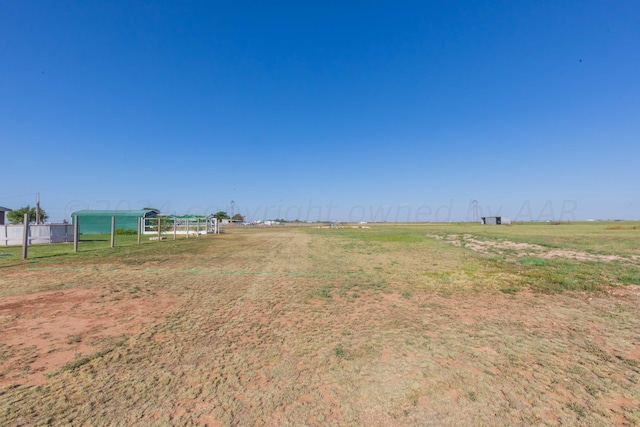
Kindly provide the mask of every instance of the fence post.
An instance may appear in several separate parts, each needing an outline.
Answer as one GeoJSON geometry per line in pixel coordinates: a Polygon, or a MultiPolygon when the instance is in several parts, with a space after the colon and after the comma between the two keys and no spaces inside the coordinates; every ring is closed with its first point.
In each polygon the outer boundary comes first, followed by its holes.
{"type": "Polygon", "coordinates": [[[137,231],[137,244],[139,245],[141,242],[141,224],[143,220],[143,218],[138,218],[137,231]]]}
{"type": "Polygon", "coordinates": [[[197,230],[196,236],[199,237],[200,233],[200,220],[201,219],[197,218],[197,227],[196,232],[197,230]]]}
{"type": "Polygon", "coordinates": [[[174,217],[173,220],[173,239],[175,242],[176,238],[176,223],[177,218],[174,217]]]}
{"type": "Polygon", "coordinates": [[[115,245],[115,216],[112,216],[111,219],[111,231],[110,246],[112,249],[115,245]]]}
{"type": "Polygon", "coordinates": [[[28,255],[28,251],[29,229],[29,214],[24,214],[24,219],[23,238],[23,242],[22,259],[27,259],[28,255]]]}
{"type": "Polygon", "coordinates": [[[190,220],[187,216],[186,221],[186,237],[188,240],[189,236],[189,226],[190,220]]]}
{"type": "Polygon", "coordinates": [[[161,219],[158,215],[157,219],[158,237],[158,242],[162,241],[161,240],[161,219]]]}
{"type": "Polygon", "coordinates": [[[79,232],[78,216],[76,214],[74,217],[74,252],[78,252],[79,232]]]}

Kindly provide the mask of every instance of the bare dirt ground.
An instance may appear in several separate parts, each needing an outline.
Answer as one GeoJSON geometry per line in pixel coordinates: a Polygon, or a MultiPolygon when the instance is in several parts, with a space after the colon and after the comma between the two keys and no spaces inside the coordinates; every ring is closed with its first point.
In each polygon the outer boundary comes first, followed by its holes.
{"type": "Polygon", "coordinates": [[[113,258],[71,261],[28,269],[21,265],[0,271],[0,385],[0,419],[3,425],[267,425],[341,425],[393,426],[416,425],[631,425],[640,424],[640,328],[638,287],[616,288],[607,293],[542,294],[524,291],[511,295],[497,291],[492,283],[510,280],[508,273],[481,270],[480,263],[455,247],[437,242],[416,245],[364,244],[326,234],[333,230],[304,230],[247,231],[190,242],[193,253],[176,249],[123,263],[113,258]]]}
{"type": "Polygon", "coordinates": [[[0,388],[22,385],[27,386],[46,384],[47,376],[75,360],[79,354],[90,354],[101,350],[105,343],[111,343],[136,333],[142,328],[157,321],[156,313],[172,303],[172,299],[159,297],[130,300],[122,300],[105,303],[101,289],[76,289],[42,292],[21,296],[4,297],[0,302],[0,323],[3,332],[1,337],[3,356],[0,362],[0,388]]]}

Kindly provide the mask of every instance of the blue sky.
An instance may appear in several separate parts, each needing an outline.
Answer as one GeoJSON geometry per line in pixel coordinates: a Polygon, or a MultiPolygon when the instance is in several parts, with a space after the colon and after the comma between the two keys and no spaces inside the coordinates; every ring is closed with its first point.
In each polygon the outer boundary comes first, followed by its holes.
{"type": "Polygon", "coordinates": [[[66,219],[73,210],[157,207],[164,213],[207,213],[234,208],[252,220],[280,217],[316,220],[458,221],[471,219],[470,201],[477,200],[481,213],[523,220],[610,218],[640,219],[640,40],[640,4],[636,1],[356,1],[352,2],[76,1],[7,1],[0,2],[0,206],[15,208],[34,203],[37,191],[52,220],[66,219]]]}

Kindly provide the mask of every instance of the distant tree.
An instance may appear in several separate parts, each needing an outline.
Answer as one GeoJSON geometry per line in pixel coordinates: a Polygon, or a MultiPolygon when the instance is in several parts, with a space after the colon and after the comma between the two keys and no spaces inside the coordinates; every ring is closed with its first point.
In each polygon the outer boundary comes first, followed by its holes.
{"type": "Polygon", "coordinates": [[[239,214],[235,214],[231,219],[233,220],[240,221],[244,221],[244,216],[242,216],[242,215],[238,213],[239,214]]]}
{"type": "MultiPolygon", "coordinates": [[[[36,207],[31,207],[28,205],[19,209],[13,210],[7,213],[7,219],[12,223],[23,223],[25,213],[29,215],[29,222],[35,222],[37,214],[36,213],[36,207]]],[[[46,221],[48,218],[47,214],[41,207],[40,212],[40,218],[42,222],[46,221]]]]}
{"type": "Polygon", "coordinates": [[[213,215],[213,217],[217,218],[219,221],[223,219],[230,219],[229,215],[226,213],[228,212],[220,211],[213,215]]]}

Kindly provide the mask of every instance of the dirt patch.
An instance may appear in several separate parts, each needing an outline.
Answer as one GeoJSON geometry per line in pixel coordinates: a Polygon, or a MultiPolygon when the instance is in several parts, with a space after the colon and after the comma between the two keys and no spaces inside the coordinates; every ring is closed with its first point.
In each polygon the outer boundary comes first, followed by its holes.
{"type": "MultiPolygon", "coordinates": [[[[445,237],[434,235],[429,237],[441,240],[458,247],[464,247],[483,254],[493,254],[506,255],[509,259],[513,258],[534,257],[545,259],[558,258],[572,259],[580,261],[629,261],[629,259],[618,255],[603,255],[564,249],[554,249],[535,244],[525,243],[519,243],[507,240],[481,240],[476,238],[469,234],[458,235],[456,234],[450,234],[445,237]]],[[[636,256],[632,256],[630,260],[635,260],[636,256]]]]}
{"type": "Polygon", "coordinates": [[[60,291],[41,292],[28,295],[4,297],[0,305],[0,325],[2,332],[0,339],[0,388],[18,385],[39,385],[47,382],[47,375],[74,361],[79,355],[88,355],[102,350],[107,346],[132,334],[136,333],[145,325],[156,322],[159,314],[174,301],[169,298],[142,298],[104,302],[101,297],[103,291],[99,289],[84,289],[80,288],[60,291]]]}
{"type": "Polygon", "coordinates": [[[640,297],[640,285],[628,285],[624,287],[610,287],[607,292],[615,296],[633,296],[640,297]]]}

